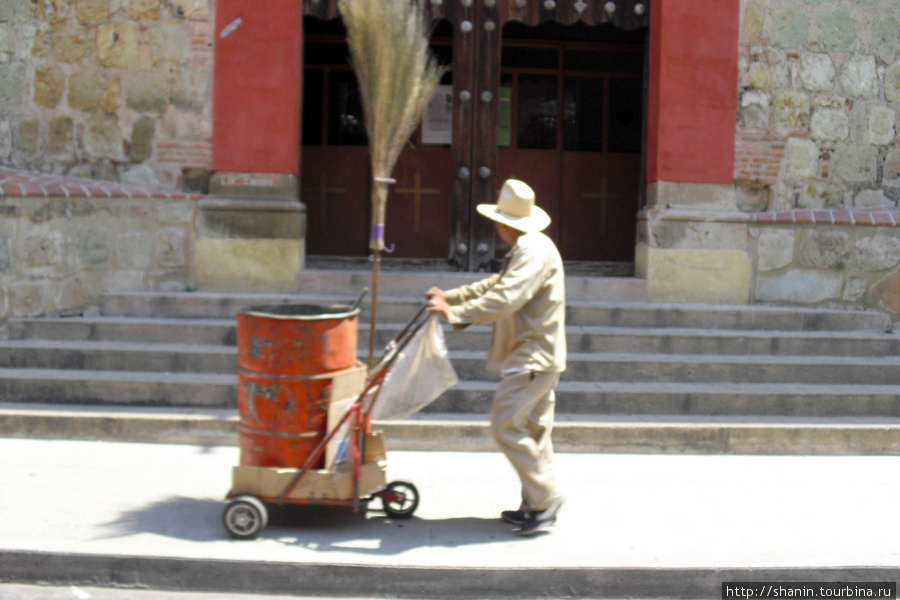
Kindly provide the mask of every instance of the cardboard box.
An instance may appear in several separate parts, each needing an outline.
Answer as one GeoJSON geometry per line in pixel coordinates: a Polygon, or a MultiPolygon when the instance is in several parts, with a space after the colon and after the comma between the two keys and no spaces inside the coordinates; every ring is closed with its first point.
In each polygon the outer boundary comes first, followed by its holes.
{"type": "MultiPolygon", "coordinates": [[[[341,372],[333,377],[327,413],[327,432],[333,431],[337,424],[346,413],[365,388],[367,369],[363,363],[358,361],[356,367],[341,372]]],[[[334,464],[341,451],[342,444],[346,443],[349,429],[349,419],[337,434],[326,444],[325,453],[325,469],[332,469],[339,465],[334,464]]]]}
{"type": "MultiPolygon", "coordinates": [[[[300,469],[245,466],[235,466],[233,470],[233,484],[229,496],[242,495],[250,495],[261,498],[279,498],[300,469]]],[[[333,500],[349,500],[353,498],[353,470],[349,468],[341,471],[321,470],[310,470],[288,497],[288,499],[333,500]]],[[[384,488],[386,484],[386,461],[377,461],[361,465],[361,480],[359,484],[359,497],[365,496],[384,488]]]]}

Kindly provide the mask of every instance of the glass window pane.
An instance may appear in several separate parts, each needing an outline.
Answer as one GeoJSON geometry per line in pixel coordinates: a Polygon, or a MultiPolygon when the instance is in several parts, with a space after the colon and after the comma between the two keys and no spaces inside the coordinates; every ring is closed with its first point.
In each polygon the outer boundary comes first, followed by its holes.
{"type": "Polygon", "coordinates": [[[556,149],[557,145],[558,115],[558,105],[557,92],[558,80],[556,76],[544,75],[521,74],[518,79],[518,93],[517,146],[521,149],[556,149]]]}
{"type": "Polygon", "coordinates": [[[331,70],[329,74],[328,111],[328,145],[367,145],[367,139],[360,96],[357,83],[353,72],[349,70],[331,70]]]}
{"type": "Polygon", "coordinates": [[[564,88],[564,137],[563,146],[566,151],[601,152],[603,148],[603,120],[604,94],[603,79],[596,77],[566,77],[564,88]]]}
{"type": "Polygon", "coordinates": [[[304,71],[303,92],[302,145],[322,145],[323,98],[324,72],[317,69],[307,69],[304,71]]]}
{"type": "Polygon", "coordinates": [[[504,46],[501,53],[501,61],[502,67],[507,68],[550,69],[559,69],[559,48],[529,47],[504,46]]]}
{"type": "Polygon", "coordinates": [[[639,74],[643,72],[644,64],[643,54],[639,52],[629,52],[595,51],[583,49],[567,49],[564,55],[565,70],[569,71],[615,73],[620,74],[639,74]]]}
{"type": "Polygon", "coordinates": [[[643,80],[638,78],[612,78],[610,82],[609,148],[609,152],[630,153],[640,153],[642,144],[643,104],[643,80]]]}

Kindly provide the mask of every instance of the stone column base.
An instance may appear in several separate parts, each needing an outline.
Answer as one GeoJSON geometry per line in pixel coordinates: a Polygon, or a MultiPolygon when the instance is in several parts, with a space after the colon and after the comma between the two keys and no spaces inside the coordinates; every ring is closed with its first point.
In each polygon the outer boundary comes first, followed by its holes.
{"type": "Polygon", "coordinates": [[[305,254],[306,209],[298,200],[286,199],[271,200],[248,199],[208,198],[199,202],[195,247],[195,267],[197,284],[200,289],[212,291],[271,292],[296,292],[298,272],[304,267],[305,254]]]}

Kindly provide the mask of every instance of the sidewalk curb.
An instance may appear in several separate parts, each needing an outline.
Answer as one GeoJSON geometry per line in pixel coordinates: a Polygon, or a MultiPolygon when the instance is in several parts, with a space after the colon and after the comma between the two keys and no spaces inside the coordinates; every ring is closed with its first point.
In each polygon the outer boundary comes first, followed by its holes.
{"type": "Polygon", "coordinates": [[[458,568],[262,562],[87,554],[4,551],[0,559],[0,583],[95,586],[178,591],[315,595],[365,597],[474,599],[555,598],[672,598],[687,599],[721,598],[722,582],[806,582],[829,583],[895,582],[900,580],[900,567],[692,568],[458,568]]]}

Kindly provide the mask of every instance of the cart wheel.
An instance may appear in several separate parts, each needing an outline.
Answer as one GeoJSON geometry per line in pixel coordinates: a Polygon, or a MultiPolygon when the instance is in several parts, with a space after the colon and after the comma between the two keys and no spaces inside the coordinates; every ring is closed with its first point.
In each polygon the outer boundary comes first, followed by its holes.
{"type": "Polygon", "coordinates": [[[229,502],[223,513],[223,525],[232,538],[242,540],[255,539],[266,525],[268,517],[266,508],[258,499],[252,496],[238,496],[229,502]]]}
{"type": "Polygon", "coordinates": [[[391,518],[408,518],[412,516],[418,505],[419,501],[419,496],[417,488],[411,483],[402,481],[393,481],[387,485],[387,488],[379,494],[383,503],[384,510],[391,518]]]}

